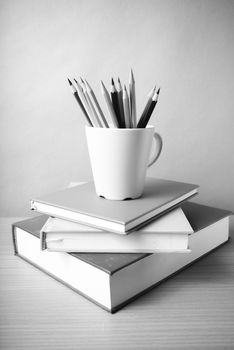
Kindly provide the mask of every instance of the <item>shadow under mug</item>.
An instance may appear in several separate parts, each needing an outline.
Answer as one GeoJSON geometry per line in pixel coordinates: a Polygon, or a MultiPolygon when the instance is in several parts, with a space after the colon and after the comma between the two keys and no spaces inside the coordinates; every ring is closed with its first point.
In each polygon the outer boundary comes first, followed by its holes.
{"type": "Polygon", "coordinates": [[[145,128],[126,129],[122,128],[97,128],[86,126],[86,136],[96,193],[101,197],[112,200],[120,200],[139,198],[143,193],[147,168],[154,164],[160,155],[163,143],[160,135],[154,131],[154,126],[149,125],[145,128]],[[155,142],[154,152],[150,159],[150,154],[153,141],[155,142]]]}

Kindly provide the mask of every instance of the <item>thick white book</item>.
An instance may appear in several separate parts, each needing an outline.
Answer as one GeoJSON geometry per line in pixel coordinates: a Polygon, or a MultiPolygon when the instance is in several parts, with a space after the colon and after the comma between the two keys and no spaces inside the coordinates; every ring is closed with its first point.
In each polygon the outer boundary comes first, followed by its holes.
{"type": "Polygon", "coordinates": [[[190,254],[179,254],[175,253],[167,254],[162,253],[148,254],[136,253],[132,254],[74,253],[54,252],[42,251],[40,248],[40,241],[39,232],[47,219],[44,215],[13,224],[13,238],[15,254],[19,256],[26,261],[32,264],[49,275],[100,306],[110,312],[115,312],[129,302],[206,254],[213,250],[227,241],[229,237],[229,217],[231,213],[227,211],[193,203],[185,203],[182,207],[195,232],[189,236],[190,254]]]}
{"type": "Polygon", "coordinates": [[[113,253],[141,253],[145,252],[149,253],[158,252],[190,252],[188,245],[189,235],[194,232],[183,211],[181,208],[177,208],[159,218],[140,229],[127,235],[122,235],[93,228],[80,224],[64,220],[57,218],[49,217],[41,231],[41,248],[50,251],[78,252],[113,253]]]}

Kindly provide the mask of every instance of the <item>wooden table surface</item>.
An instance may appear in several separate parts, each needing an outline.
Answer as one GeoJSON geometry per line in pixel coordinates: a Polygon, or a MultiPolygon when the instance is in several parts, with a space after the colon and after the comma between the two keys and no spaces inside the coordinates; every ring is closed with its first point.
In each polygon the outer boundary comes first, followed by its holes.
{"type": "MultiPolygon", "coordinates": [[[[234,259],[233,240],[182,272],[162,284],[113,315],[108,313],[14,255],[11,238],[11,223],[22,218],[0,219],[0,292],[0,349],[28,349],[32,350],[43,349],[109,349],[159,349],[163,348],[186,349],[234,349],[234,259]]],[[[231,235],[234,236],[234,228],[232,224],[231,235]]]]}

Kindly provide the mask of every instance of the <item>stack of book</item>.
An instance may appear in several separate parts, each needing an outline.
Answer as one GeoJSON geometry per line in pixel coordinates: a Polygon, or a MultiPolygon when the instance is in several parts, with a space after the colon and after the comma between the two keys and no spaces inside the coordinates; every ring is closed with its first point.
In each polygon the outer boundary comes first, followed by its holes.
{"type": "Polygon", "coordinates": [[[187,200],[198,193],[198,186],[180,182],[151,178],[147,178],[143,196],[137,200],[115,201],[110,201],[97,197],[95,191],[93,183],[79,184],[42,198],[36,199],[31,202],[31,210],[44,214],[13,224],[13,238],[15,254],[89,299],[108,311],[115,312],[129,302],[156,285],[227,241],[229,236],[229,219],[231,212],[190,202],[187,200]]]}

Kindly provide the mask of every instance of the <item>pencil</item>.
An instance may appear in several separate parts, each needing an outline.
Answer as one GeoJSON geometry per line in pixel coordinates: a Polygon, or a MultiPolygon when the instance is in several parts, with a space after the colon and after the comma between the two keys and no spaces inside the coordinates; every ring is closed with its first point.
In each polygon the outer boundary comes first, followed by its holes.
{"type": "Polygon", "coordinates": [[[149,92],[147,102],[144,109],[138,122],[138,124],[142,121],[140,120],[144,120],[147,114],[147,112],[151,103],[153,95],[154,95],[156,88],[156,86],[149,92]]]}
{"type": "Polygon", "coordinates": [[[131,118],[133,127],[134,129],[137,125],[136,114],[136,103],[135,86],[135,82],[132,69],[131,69],[129,78],[129,82],[130,100],[130,108],[131,118]]]}
{"type": "Polygon", "coordinates": [[[80,85],[84,93],[85,89],[86,89],[84,79],[83,81],[82,77],[79,77],[80,81],[80,85]]]}
{"type": "Polygon", "coordinates": [[[157,103],[159,94],[160,92],[160,87],[157,92],[155,92],[152,98],[150,105],[146,114],[144,118],[141,118],[137,126],[137,128],[145,128],[147,125],[150,118],[155,107],[157,103]]]}
{"type": "Polygon", "coordinates": [[[86,88],[86,85],[81,86],[83,87],[83,91],[89,106],[94,119],[96,120],[97,124],[98,127],[102,127],[102,124],[97,113],[93,104],[89,96],[88,92],[86,88]]]}
{"type": "Polygon", "coordinates": [[[111,84],[111,97],[113,108],[115,112],[115,114],[117,118],[119,127],[122,128],[124,127],[120,116],[120,111],[119,107],[118,94],[116,89],[115,86],[113,78],[112,77],[111,84]]]}
{"type": "Polygon", "coordinates": [[[111,100],[108,92],[103,82],[101,80],[101,91],[107,105],[108,110],[110,114],[111,118],[113,122],[114,126],[118,128],[119,127],[117,118],[115,114],[111,100]]]}
{"type": "Polygon", "coordinates": [[[95,95],[91,87],[87,81],[88,80],[85,80],[86,88],[90,96],[94,102],[99,113],[100,118],[102,121],[102,122],[106,128],[109,128],[109,126],[103,113],[101,108],[95,95]]]}
{"type": "Polygon", "coordinates": [[[90,107],[86,98],[83,91],[81,84],[75,79],[74,80],[76,84],[77,88],[77,89],[80,99],[82,102],[86,111],[89,116],[89,117],[91,120],[94,127],[95,125],[96,124],[90,109],[90,107]]]}
{"type": "Polygon", "coordinates": [[[120,118],[123,129],[124,128],[126,127],[125,120],[124,110],[123,103],[123,91],[120,79],[118,77],[117,90],[118,102],[119,108],[120,118]]]}
{"type": "Polygon", "coordinates": [[[79,83],[77,82],[75,83],[79,84],[80,88],[81,87],[85,100],[88,102],[84,92],[85,90],[85,84],[82,78],[80,77],[79,76],[80,82],[79,83]]]}
{"type": "Polygon", "coordinates": [[[76,89],[69,78],[67,78],[70,86],[71,88],[72,93],[79,105],[82,111],[85,116],[86,120],[87,120],[89,125],[92,126],[93,126],[93,124],[89,117],[88,113],[86,111],[80,98],[76,89]]]}
{"type": "Polygon", "coordinates": [[[125,124],[126,128],[130,128],[132,127],[131,123],[130,112],[129,103],[129,99],[127,91],[126,86],[124,86],[123,95],[123,106],[124,110],[125,124]]]}

